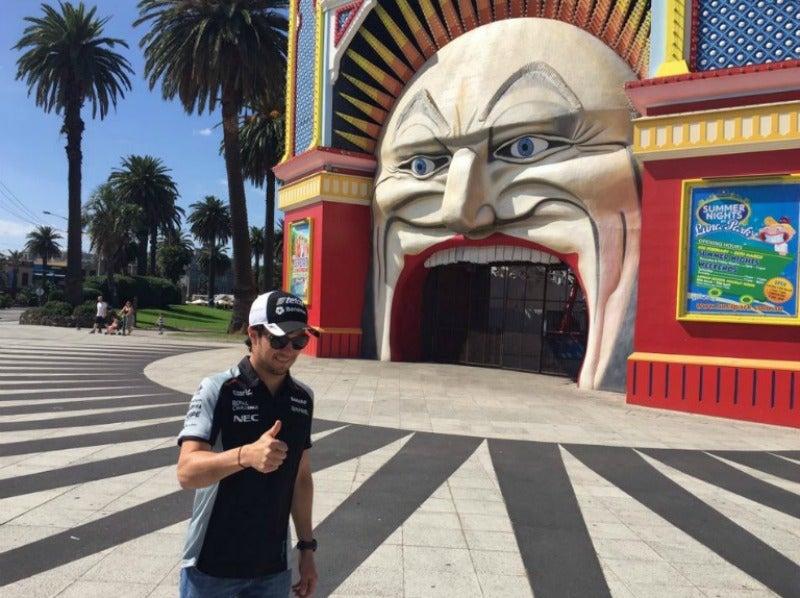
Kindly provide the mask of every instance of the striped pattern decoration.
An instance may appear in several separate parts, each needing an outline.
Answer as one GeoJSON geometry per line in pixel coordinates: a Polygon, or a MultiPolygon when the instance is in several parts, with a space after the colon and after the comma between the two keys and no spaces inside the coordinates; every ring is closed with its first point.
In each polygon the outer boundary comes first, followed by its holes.
{"type": "Polygon", "coordinates": [[[592,34],[614,50],[640,78],[647,76],[651,20],[649,0],[440,0],[397,1],[379,0],[373,10],[364,20],[345,54],[333,92],[333,146],[339,149],[365,151],[376,146],[377,139],[394,100],[417,71],[440,49],[464,33],[491,22],[510,18],[525,17],[549,18],[572,24],[592,34]]]}

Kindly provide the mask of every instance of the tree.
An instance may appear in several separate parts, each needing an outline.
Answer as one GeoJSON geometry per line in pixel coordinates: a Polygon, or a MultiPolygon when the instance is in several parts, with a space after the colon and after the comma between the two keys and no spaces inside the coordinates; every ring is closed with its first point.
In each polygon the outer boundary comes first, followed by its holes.
{"type": "Polygon", "coordinates": [[[91,246],[101,258],[105,267],[111,301],[116,304],[117,298],[114,274],[128,263],[128,249],[131,243],[136,222],[142,218],[142,211],[139,206],[125,201],[109,181],[98,187],[92,194],[84,209],[84,218],[91,241],[91,246]]]}
{"type": "MultiPolygon", "coordinates": [[[[256,287],[258,290],[259,284],[260,259],[263,254],[264,238],[264,229],[256,226],[250,226],[250,245],[255,264],[255,279],[256,287]]],[[[263,290],[265,290],[268,285],[268,279],[264,277],[264,286],[263,290]]]]}
{"type": "Polygon", "coordinates": [[[67,266],[65,295],[70,304],[77,305],[82,301],[81,198],[82,172],[82,136],[85,126],[81,116],[83,105],[87,100],[92,106],[92,119],[99,115],[101,121],[132,86],[128,76],[133,70],[126,58],[112,50],[116,44],[128,48],[123,40],[102,36],[103,29],[108,20],[95,18],[96,6],[87,11],[82,2],[76,7],[69,3],[59,2],[60,13],[46,3],[42,5],[43,17],[25,17],[28,24],[21,39],[13,48],[24,52],[17,62],[16,80],[24,79],[28,87],[28,95],[34,94],[36,104],[48,113],[55,110],[56,114],[63,115],[62,133],[67,137],[66,151],[68,162],[68,213],[67,266]]]}
{"type": "Polygon", "coordinates": [[[170,170],[158,159],[148,155],[143,156],[131,155],[122,160],[121,168],[113,170],[109,179],[122,200],[140,206],[143,216],[144,230],[139,232],[140,258],[137,264],[138,274],[143,275],[145,271],[142,255],[148,255],[146,239],[149,239],[149,259],[146,274],[156,275],[156,259],[158,235],[179,228],[184,210],[175,204],[179,196],[175,182],[169,174],[170,170]]]}
{"type": "Polygon", "coordinates": [[[234,289],[234,307],[229,331],[243,331],[247,326],[249,309],[256,293],[250,258],[249,231],[238,131],[238,117],[243,107],[259,98],[271,81],[283,85],[287,50],[287,0],[238,0],[234,2],[221,2],[217,0],[141,0],[139,4],[140,18],[135,21],[135,26],[150,22],[152,28],[139,42],[145,53],[145,73],[151,89],[161,80],[162,95],[167,99],[178,97],[186,111],[202,113],[207,108],[211,113],[220,103],[223,129],[224,153],[232,227],[234,289]]]}
{"type": "MultiPolygon", "coordinates": [[[[200,269],[205,271],[210,274],[212,271],[215,279],[217,275],[223,275],[228,272],[231,266],[231,260],[227,254],[227,250],[224,244],[219,244],[215,247],[207,246],[203,247],[197,254],[197,264],[200,269]]],[[[209,295],[213,300],[214,294],[212,289],[214,278],[207,278],[209,295]]],[[[213,304],[210,300],[208,304],[213,304]]]]}
{"type": "Polygon", "coordinates": [[[57,241],[64,238],[50,226],[40,225],[26,236],[27,240],[25,247],[27,251],[42,259],[43,275],[43,286],[45,286],[48,272],[47,268],[50,258],[61,256],[61,247],[57,241]]]}
{"type": "Polygon", "coordinates": [[[160,245],[157,257],[160,275],[172,281],[177,283],[180,277],[191,262],[194,251],[194,247],[191,238],[186,234],[181,231],[172,231],[164,235],[163,241],[160,245]]]}
{"type": "Polygon", "coordinates": [[[19,268],[26,263],[25,255],[22,251],[10,250],[6,257],[6,263],[11,269],[12,278],[11,279],[11,293],[12,297],[15,297],[17,292],[19,281],[19,268]]]}
{"type": "MultiPolygon", "coordinates": [[[[265,219],[263,243],[263,256],[274,255],[274,234],[275,190],[276,178],[272,169],[280,160],[284,153],[285,121],[283,114],[285,103],[285,86],[280,86],[273,93],[265,94],[256,106],[253,114],[246,117],[239,131],[243,170],[245,177],[258,187],[265,186],[265,219]]],[[[274,275],[273,261],[265,259],[265,286],[270,288],[274,275]]]]}
{"type": "Polygon", "coordinates": [[[209,254],[207,262],[208,270],[208,299],[209,305],[213,304],[215,287],[214,286],[215,269],[219,248],[227,243],[231,236],[231,214],[229,208],[223,204],[221,200],[213,196],[206,196],[202,202],[197,202],[190,205],[191,212],[188,217],[191,232],[201,243],[203,247],[209,254]]]}
{"type": "Polygon", "coordinates": [[[284,228],[284,219],[280,218],[274,232],[275,239],[272,258],[274,266],[273,271],[272,288],[277,289],[283,288],[283,268],[284,228]]]}

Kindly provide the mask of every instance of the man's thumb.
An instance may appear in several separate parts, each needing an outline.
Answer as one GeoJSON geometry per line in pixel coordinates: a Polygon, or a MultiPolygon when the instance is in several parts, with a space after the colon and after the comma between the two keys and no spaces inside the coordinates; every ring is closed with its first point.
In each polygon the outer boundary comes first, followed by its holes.
{"type": "Polygon", "coordinates": [[[269,430],[264,434],[275,438],[276,438],[279,433],[281,429],[281,420],[276,420],[276,421],[270,430],[269,430]]]}

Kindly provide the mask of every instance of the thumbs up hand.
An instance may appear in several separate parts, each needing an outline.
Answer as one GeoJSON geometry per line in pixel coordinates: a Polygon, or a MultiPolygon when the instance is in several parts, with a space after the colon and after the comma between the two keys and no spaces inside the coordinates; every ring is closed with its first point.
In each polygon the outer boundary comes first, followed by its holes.
{"type": "Polygon", "coordinates": [[[288,445],[277,438],[281,428],[281,421],[277,420],[273,426],[268,430],[255,442],[244,446],[241,457],[241,464],[246,467],[251,467],[262,473],[269,473],[276,470],[281,466],[287,455],[288,445]]]}

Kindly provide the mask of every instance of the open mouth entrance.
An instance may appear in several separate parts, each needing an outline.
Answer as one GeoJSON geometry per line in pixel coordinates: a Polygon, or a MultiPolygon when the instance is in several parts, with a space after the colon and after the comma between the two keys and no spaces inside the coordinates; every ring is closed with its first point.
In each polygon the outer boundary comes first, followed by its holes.
{"type": "Polygon", "coordinates": [[[576,379],[582,363],[588,330],[588,316],[584,297],[575,275],[566,264],[512,263],[486,264],[459,263],[431,268],[425,281],[423,303],[423,360],[429,361],[494,367],[566,376],[576,379]]]}

